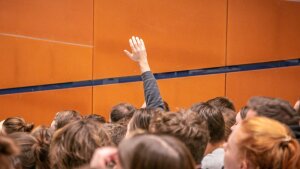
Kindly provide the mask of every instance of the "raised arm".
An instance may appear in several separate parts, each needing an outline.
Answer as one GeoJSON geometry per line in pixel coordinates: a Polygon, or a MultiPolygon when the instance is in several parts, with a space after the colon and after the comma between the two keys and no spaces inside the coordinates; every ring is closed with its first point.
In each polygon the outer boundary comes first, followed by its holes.
{"type": "Polygon", "coordinates": [[[125,53],[129,58],[138,63],[140,69],[144,87],[144,93],[146,104],[146,108],[164,108],[163,100],[162,100],[156,80],[151,71],[148,63],[147,56],[146,47],[145,49],[144,41],[138,37],[133,36],[130,40],[129,38],[129,43],[131,48],[131,52],[124,50],[125,53]]]}

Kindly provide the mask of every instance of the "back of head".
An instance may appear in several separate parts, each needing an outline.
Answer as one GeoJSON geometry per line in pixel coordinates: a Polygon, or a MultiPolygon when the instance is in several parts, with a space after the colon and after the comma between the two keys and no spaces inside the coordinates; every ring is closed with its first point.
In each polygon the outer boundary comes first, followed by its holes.
{"type": "Polygon", "coordinates": [[[21,151],[20,155],[17,158],[21,163],[23,169],[42,168],[49,168],[49,166],[45,166],[40,160],[44,153],[42,149],[43,149],[43,143],[39,142],[36,138],[31,135],[32,134],[21,132],[17,132],[9,135],[16,143],[20,149],[21,151]]]}
{"type": "Polygon", "coordinates": [[[110,136],[112,140],[112,142],[116,145],[120,145],[118,144],[122,141],[126,134],[127,128],[126,126],[114,123],[106,123],[108,124],[104,124],[103,126],[106,130],[110,136]]]}
{"type": "Polygon", "coordinates": [[[232,109],[230,110],[236,111],[235,107],[232,101],[230,100],[228,99],[230,98],[224,97],[217,97],[212,99],[211,99],[207,101],[207,103],[220,109],[225,108],[232,109]]]}
{"type": "Polygon", "coordinates": [[[111,141],[107,133],[103,128],[101,124],[90,119],[83,119],[81,120],[75,121],[67,125],[61,129],[55,132],[51,143],[50,150],[51,168],[56,169],[65,169],[78,167],[89,163],[92,157],[94,150],[99,147],[111,145],[111,141]]]}
{"type": "Polygon", "coordinates": [[[176,139],[168,136],[161,136],[161,137],[153,135],[139,135],[123,141],[119,146],[119,156],[122,168],[125,169],[155,169],[153,168],[160,169],[194,169],[195,165],[192,157],[190,153],[185,146],[185,145],[176,139]]]}
{"type": "Polygon", "coordinates": [[[153,118],[155,114],[159,113],[160,109],[148,108],[140,108],[142,109],[137,109],[135,112],[128,125],[128,129],[130,132],[136,130],[136,129],[140,129],[148,131],[149,129],[150,122],[152,118],[153,118]]]}
{"type": "Polygon", "coordinates": [[[64,111],[58,112],[55,117],[54,122],[54,126],[55,130],[57,130],[74,121],[82,119],[82,117],[79,112],[78,112],[74,110],[66,110],[64,111]]]}
{"type": "Polygon", "coordinates": [[[221,110],[221,112],[224,118],[225,124],[225,140],[227,141],[232,131],[231,128],[236,122],[236,112],[233,111],[233,110],[226,108],[225,108],[221,110]]]}
{"type": "Polygon", "coordinates": [[[40,146],[37,156],[37,162],[38,166],[43,166],[39,168],[48,169],[50,169],[50,163],[49,154],[51,141],[53,133],[54,132],[50,129],[44,126],[38,126],[38,127],[34,129],[31,133],[32,136],[35,137],[38,142],[40,146]]]}
{"type": "Polygon", "coordinates": [[[121,103],[113,107],[110,113],[110,118],[111,122],[117,122],[122,119],[127,118],[125,119],[129,119],[133,116],[135,109],[136,108],[132,105],[128,103],[121,103]]]}
{"type": "Polygon", "coordinates": [[[13,164],[13,158],[17,155],[19,154],[19,150],[17,146],[15,144],[13,140],[5,136],[0,136],[0,169],[15,169],[14,165],[13,164]]]}
{"type": "Polygon", "coordinates": [[[244,156],[249,161],[251,166],[255,168],[261,168],[284,169],[293,169],[300,168],[300,148],[299,144],[296,139],[292,136],[291,131],[284,125],[278,122],[268,118],[260,117],[255,117],[243,121],[240,127],[236,132],[237,136],[236,143],[239,148],[240,152],[240,156],[244,156]]]}
{"type": "Polygon", "coordinates": [[[4,133],[8,134],[16,132],[29,132],[33,129],[34,125],[30,123],[31,124],[27,123],[26,123],[24,119],[19,117],[11,117],[4,120],[2,128],[3,131],[4,129],[4,133]]]}
{"type": "Polygon", "coordinates": [[[278,121],[288,125],[298,125],[299,123],[300,118],[295,111],[292,106],[288,102],[278,98],[274,98],[257,96],[250,98],[250,99],[247,104],[247,105],[250,109],[254,111],[260,116],[264,116],[278,121]]]}
{"type": "Polygon", "coordinates": [[[210,143],[216,143],[221,142],[225,140],[225,122],[222,114],[220,110],[220,109],[217,108],[207,103],[200,103],[192,106],[191,110],[198,113],[199,116],[207,122],[209,134],[210,136],[210,143]]]}
{"type": "Polygon", "coordinates": [[[91,119],[96,121],[100,123],[106,123],[106,121],[105,117],[102,116],[97,114],[91,114],[84,117],[86,119],[91,119]]]}
{"type": "Polygon", "coordinates": [[[183,142],[187,147],[190,151],[195,161],[198,162],[202,160],[209,138],[208,130],[207,128],[207,124],[204,119],[202,119],[194,112],[190,110],[182,111],[174,113],[170,112],[162,112],[156,115],[153,119],[150,124],[149,130],[151,133],[164,134],[170,135],[175,137],[183,142]]]}

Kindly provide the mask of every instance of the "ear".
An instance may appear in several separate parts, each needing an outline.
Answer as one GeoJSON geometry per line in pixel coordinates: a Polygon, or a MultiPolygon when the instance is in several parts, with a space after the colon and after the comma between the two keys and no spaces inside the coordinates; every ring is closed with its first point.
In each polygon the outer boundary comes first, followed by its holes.
{"type": "Polygon", "coordinates": [[[249,168],[248,165],[247,160],[243,159],[245,160],[242,160],[241,164],[240,169],[248,169],[249,168]]]}

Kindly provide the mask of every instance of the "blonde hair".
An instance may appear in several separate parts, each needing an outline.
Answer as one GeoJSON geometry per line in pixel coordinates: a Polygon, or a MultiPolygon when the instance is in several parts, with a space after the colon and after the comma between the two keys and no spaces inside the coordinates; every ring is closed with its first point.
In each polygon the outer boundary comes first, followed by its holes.
{"type": "Polygon", "coordinates": [[[262,117],[255,117],[243,121],[238,131],[237,142],[237,146],[239,147],[241,156],[247,159],[250,164],[253,168],[260,169],[272,168],[273,169],[296,169],[300,168],[300,147],[298,142],[293,136],[290,130],[284,125],[274,120],[268,118],[262,117]]]}

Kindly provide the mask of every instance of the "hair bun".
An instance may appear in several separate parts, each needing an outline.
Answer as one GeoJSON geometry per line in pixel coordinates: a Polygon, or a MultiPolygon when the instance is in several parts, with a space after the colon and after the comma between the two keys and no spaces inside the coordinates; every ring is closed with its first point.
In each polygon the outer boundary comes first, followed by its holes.
{"type": "Polygon", "coordinates": [[[25,124],[25,128],[24,126],[25,132],[31,132],[34,127],[34,124],[30,123],[31,124],[25,124]]]}
{"type": "Polygon", "coordinates": [[[0,138],[0,154],[3,154],[8,156],[15,155],[19,153],[19,149],[18,148],[15,144],[12,139],[2,136],[0,138]]]}

